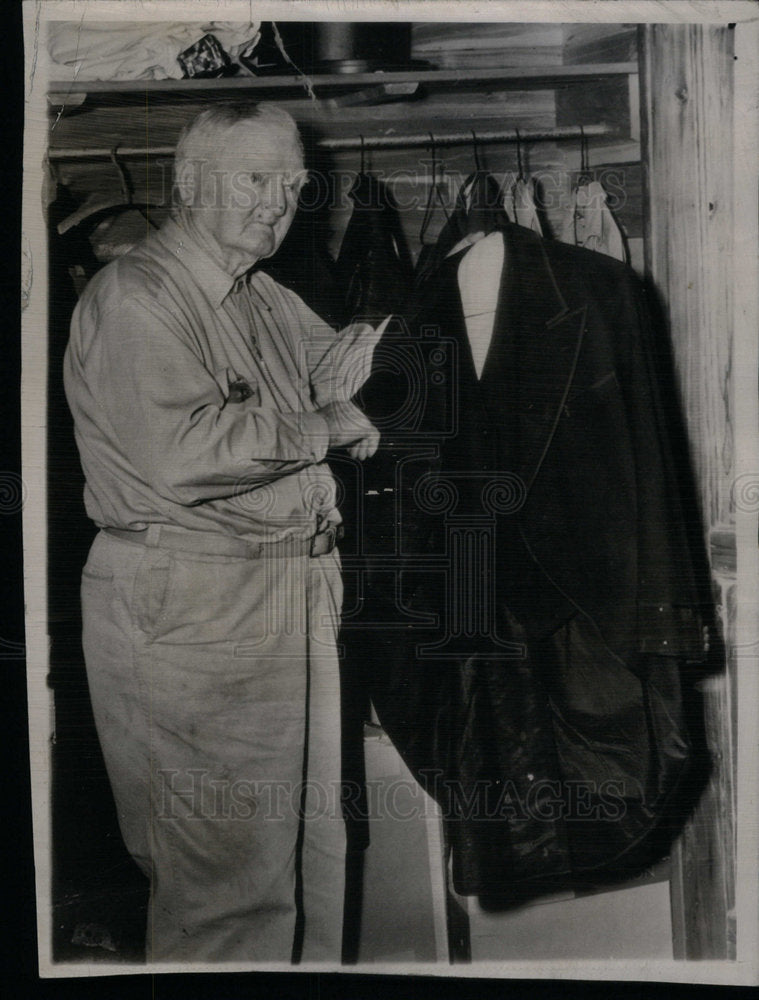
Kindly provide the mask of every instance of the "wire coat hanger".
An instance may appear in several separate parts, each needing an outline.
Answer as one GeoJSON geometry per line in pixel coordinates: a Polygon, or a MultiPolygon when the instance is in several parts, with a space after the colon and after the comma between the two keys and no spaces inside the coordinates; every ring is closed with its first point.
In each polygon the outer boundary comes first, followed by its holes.
{"type": "Polygon", "coordinates": [[[581,124],[580,129],[580,175],[578,179],[578,185],[586,184],[592,181],[591,170],[589,162],[589,158],[588,139],[581,124]]]}
{"type": "Polygon", "coordinates": [[[119,176],[123,201],[129,204],[132,202],[133,193],[125,169],[118,159],[117,154],[118,146],[116,145],[111,148],[109,155],[110,160],[119,176]]]}
{"type": "Polygon", "coordinates": [[[447,222],[450,217],[444,202],[440,195],[437,178],[438,170],[438,166],[436,146],[434,135],[430,132],[430,146],[432,163],[431,182],[419,235],[419,240],[420,244],[424,245],[424,240],[434,213],[434,203],[436,199],[444,211],[447,222]]]}
{"type": "Polygon", "coordinates": [[[80,208],[60,222],[57,227],[58,235],[63,235],[68,231],[93,216],[105,211],[120,208],[126,210],[132,208],[140,210],[144,208],[155,208],[160,209],[166,207],[160,204],[148,201],[138,204],[134,202],[132,186],[124,166],[118,159],[118,146],[113,146],[109,152],[109,158],[119,176],[120,192],[119,197],[101,198],[88,197],[80,208]]]}
{"type": "Polygon", "coordinates": [[[473,140],[473,153],[475,165],[475,169],[477,173],[481,173],[483,169],[480,156],[477,136],[475,130],[471,128],[471,132],[473,140]]]}
{"type": "Polygon", "coordinates": [[[523,161],[522,154],[522,143],[519,129],[516,127],[517,161],[517,179],[521,181],[525,180],[524,175],[523,161]]]}

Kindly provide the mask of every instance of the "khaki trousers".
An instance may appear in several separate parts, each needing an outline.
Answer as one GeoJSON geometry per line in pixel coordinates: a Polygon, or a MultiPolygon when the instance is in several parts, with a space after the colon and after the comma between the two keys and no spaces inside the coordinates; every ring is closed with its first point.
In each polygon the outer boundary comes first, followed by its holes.
{"type": "Polygon", "coordinates": [[[345,836],[340,807],[340,697],[336,637],[343,594],[338,555],[247,558],[172,551],[121,540],[102,532],[96,538],[82,575],[83,645],[93,709],[127,849],[151,881],[146,955],[148,961],[246,962],[339,961],[341,953],[345,836]]]}

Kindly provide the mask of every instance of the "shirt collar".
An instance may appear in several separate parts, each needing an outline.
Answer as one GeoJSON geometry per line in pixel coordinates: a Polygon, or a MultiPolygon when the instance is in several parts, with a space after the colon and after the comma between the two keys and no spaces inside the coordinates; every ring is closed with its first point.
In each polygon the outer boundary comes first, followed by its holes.
{"type": "Polygon", "coordinates": [[[208,255],[176,220],[171,217],[160,229],[159,236],[166,247],[191,273],[194,280],[209,300],[215,309],[218,309],[236,282],[235,278],[220,268],[216,262],[208,255]]]}

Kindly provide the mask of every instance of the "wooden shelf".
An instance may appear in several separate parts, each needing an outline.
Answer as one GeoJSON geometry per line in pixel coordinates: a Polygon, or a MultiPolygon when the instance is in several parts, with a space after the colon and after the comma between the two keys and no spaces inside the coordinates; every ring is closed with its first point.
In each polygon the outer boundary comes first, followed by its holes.
{"type": "Polygon", "coordinates": [[[276,92],[282,97],[288,92],[301,98],[307,89],[304,82],[308,79],[318,99],[326,95],[322,92],[347,91],[380,84],[414,84],[471,88],[497,83],[501,89],[520,89],[551,88],[605,78],[630,76],[638,73],[638,62],[619,62],[578,65],[525,68],[514,68],[381,71],[367,73],[315,75],[307,78],[293,75],[204,79],[122,81],[93,81],[79,80],[50,83],[49,103],[59,108],[66,105],[81,106],[89,97],[99,104],[113,99],[121,103],[134,99],[143,100],[148,97],[164,100],[239,96],[245,92],[276,92]]]}

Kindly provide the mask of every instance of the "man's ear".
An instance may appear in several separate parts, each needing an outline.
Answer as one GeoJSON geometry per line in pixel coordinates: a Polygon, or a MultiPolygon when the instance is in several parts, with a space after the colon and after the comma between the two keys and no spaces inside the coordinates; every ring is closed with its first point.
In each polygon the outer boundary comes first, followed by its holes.
{"type": "Polygon", "coordinates": [[[191,206],[195,201],[197,184],[198,180],[196,166],[191,160],[185,160],[178,169],[175,176],[175,184],[176,196],[179,202],[183,206],[191,206]]]}

